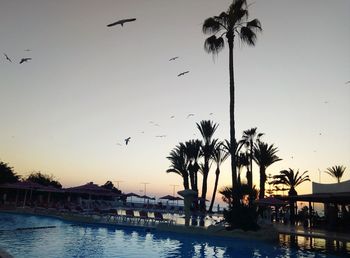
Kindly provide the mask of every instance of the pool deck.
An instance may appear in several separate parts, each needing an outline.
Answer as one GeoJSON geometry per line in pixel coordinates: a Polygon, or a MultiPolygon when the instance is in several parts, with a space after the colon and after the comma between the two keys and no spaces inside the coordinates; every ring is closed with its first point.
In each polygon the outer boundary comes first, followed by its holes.
{"type": "Polygon", "coordinates": [[[345,242],[349,242],[350,244],[350,233],[338,232],[329,231],[321,229],[305,228],[301,226],[296,226],[286,225],[275,223],[277,224],[273,224],[279,234],[289,235],[294,236],[300,236],[313,238],[317,238],[336,241],[345,242]]]}

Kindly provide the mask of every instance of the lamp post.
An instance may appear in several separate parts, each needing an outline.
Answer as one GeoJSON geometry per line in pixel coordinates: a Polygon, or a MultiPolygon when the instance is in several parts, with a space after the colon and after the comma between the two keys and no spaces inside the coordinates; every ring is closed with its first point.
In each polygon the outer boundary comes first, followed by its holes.
{"type": "MultiPolygon", "coordinates": [[[[146,188],[147,184],[151,184],[147,182],[142,182],[140,183],[144,185],[144,194],[146,197],[146,188]]],[[[144,197],[144,202],[145,204],[145,200],[146,200],[144,197]]]]}
{"type": "MultiPolygon", "coordinates": [[[[175,188],[178,186],[180,185],[178,185],[171,184],[169,185],[173,187],[173,197],[175,197],[175,188]]],[[[174,199],[173,201],[173,206],[174,204],[174,199]]]]}

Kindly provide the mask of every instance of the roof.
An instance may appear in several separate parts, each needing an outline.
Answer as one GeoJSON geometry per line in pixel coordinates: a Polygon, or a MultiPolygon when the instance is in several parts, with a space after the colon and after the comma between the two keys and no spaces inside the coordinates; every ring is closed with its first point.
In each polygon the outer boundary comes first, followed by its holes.
{"type": "Polygon", "coordinates": [[[350,204],[350,192],[344,192],[340,193],[318,193],[301,195],[293,196],[288,196],[278,197],[279,199],[284,200],[303,201],[310,202],[329,203],[346,204],[350,204]]]}

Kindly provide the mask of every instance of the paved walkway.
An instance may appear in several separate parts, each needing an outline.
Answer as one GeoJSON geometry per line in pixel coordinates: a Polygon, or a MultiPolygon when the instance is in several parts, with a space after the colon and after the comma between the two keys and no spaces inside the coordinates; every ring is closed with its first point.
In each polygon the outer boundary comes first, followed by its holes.
{"type": "Polygon", "coordinates": [[[334,232],[321,229],[303,228],[305,227],[300,226],[296,226],[286,225],[277,223],[272,225],[277,229],[278,233],[283,234],[308,237],[326,239],[339,241],[346,242],[350,242],[350,233],[346,233],[334,232]]]}

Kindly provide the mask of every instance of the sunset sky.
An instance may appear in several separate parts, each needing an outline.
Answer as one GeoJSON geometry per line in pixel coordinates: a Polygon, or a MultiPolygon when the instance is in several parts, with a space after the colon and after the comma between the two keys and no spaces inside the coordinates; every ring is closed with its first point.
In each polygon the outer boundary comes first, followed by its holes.
{"type": "MultiPolygon", "coordinates": [[[[0,0],[0,33],[1,37],[0,80],[0,160],[10,164],[18,174],[27,175],[34,170],[53,175],[66,187],[83,184],[91,181],[101,184],[108,180],[119,181],[121,190],[138,192],[143,189],[142,182],[148,182],[147,193],[151,195],[172,194],[173,184],[179,185],[175,190],[182,190],[182,180],[178,175],[165,173],[170,164],[166,157],[177,143],[201,137],[195,123],[208,118],[220,125],[215,136],[221,140],[229,139],[229,97],[228,52],[227,47],[215,58],[205,52],[203,46],[205,36],[200,29],[204,20],[226,10],[231,2],[226,0],[124,0],[0,0]],[[105,25],[124,18],[137,18],[136,22],[110,28],[105,25]],[[33,58],[29,62],[18,64],[22,57],[33,58]],[[180,78],[177,74],[187,70],[191,71],[180,78]],[[1,53],[6,53],[13,62],[8,62],[1,53]],[[130,144],[125,147],[124,140],[131,136],[130,144]],[[173,56],[180,56],[177,60],[168,62],[173,56]],[[196,114],[187,118],[190,113],[196,114]]],[[[343,165],[348,168],[343,180],[350,180],[350,82],[350,0],[314,0],[304,1],[258,0],[250,6],[250,17],[261,20],[263,31],[258,37],[256,47],[247,47],[236,41],[235,52],[236,105],[236,131],[239,138],[245,129],[256,127],[265,134],[263,140],[280,148],[278,154],[283,160],[267,168],[267,173],[277,174],[280,170],[290,168],[308,170],[312,181],[319,182],[319,171],[334,165],[343,165]]],[[[230,185],[229,161],[222,168],[220,186],[230,185]]],[[[307,183],[298,189],[298,193],[311,193],[311,184],[307,183]]],[[[321,182],[328,183],[337,181],[321,172],[321,182]]],[[[211,196],[214,179],[214,168],[210,176],[208,195],[211,196]]],[[[254,167],[254,183],[258,184],[258,168],[254,167]]]]}

